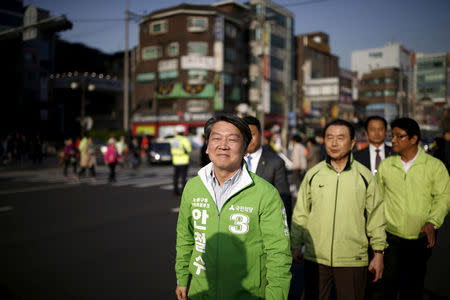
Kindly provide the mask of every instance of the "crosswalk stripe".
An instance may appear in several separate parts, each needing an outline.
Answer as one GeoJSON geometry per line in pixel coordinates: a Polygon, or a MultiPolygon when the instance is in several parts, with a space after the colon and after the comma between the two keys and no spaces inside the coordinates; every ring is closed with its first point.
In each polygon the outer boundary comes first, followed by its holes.
{"type": "Polygon", "coordinates": [[[163,181],[154,181],[146,183],[138,184],[137,184],[134,186],[140,188],[156,186],[163,184],[167,184],[171,182],[173,180],[169,179],[167,179],[163,181]]]}
{"type": "MultiPolygon", "coordinates": [[[[31,182],[38,185],[37,187],[25,188],[22,191],[34,191],[52,189],[48,186],[45,186],[46,183],[53,184],[52,188],[57,188],[72,187],[78,185],[86,184],[92,186],[97,186],[109,184],[108,178],[110,174],[105,166],[99,166],[96,170],[96,181],[93,180],[89,172],[79,179],[75,178],[70,169],[68,177],[64,177],[61,169],[31,170],[20,172],[12,172],[0,174],[0,178],[5,177],[9,178],[13,177],[13,180],[17,182],[31,182]]],[[[116,175],[117,181],[111,186],[130,186],[138,188],[157,187],[164,190],[172,190],[172,184],[173,168],[167,167],[152,166],[138,170],[126,169],[118,169],[116,175]]],[[[190,179],[198,174],[196,168],[191,168],[187,174],[190,179]]],[[[0,194],[9,193],[13,190],[8,191],[4,191],[0,194]]]]}

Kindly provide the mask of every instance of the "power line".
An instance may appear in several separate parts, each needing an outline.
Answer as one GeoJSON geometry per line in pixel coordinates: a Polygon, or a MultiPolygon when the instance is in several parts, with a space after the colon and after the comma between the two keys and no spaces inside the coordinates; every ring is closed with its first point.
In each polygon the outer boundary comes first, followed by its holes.
{"type": "Polygon", "coordinates": [[[109,19],[74,19],[70,21],[77,22],[121,22],[125,21],[125,18],[113,18],[109,19]]]}

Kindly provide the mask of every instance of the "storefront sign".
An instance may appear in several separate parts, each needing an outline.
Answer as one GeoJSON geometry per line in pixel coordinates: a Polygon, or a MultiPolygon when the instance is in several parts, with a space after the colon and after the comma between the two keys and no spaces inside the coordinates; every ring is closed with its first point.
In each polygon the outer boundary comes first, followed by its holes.
{"type": "Polygon", "coordinates": [[[215,68],[215,62],[214,57],[204,56],[182,56],[181,59],[181,68],[184,69],[191,69],[210,70],[214,70],[215,68]]]}
{"type": "Polygon", "coordinates": [[[170,59],[168,60],[162,60],[158,62],[158,71],[161,72],[166,71],[177,70],[178,68],[178,59],[170,59]]]}

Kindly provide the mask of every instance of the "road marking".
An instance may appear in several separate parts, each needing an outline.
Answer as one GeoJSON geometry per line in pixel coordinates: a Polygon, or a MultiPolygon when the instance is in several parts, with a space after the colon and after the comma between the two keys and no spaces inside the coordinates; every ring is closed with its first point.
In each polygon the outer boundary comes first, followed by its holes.
{"type": "Polygon", "coordinates": [[[178,213],[179,211],[179,207],[175,207],[177,208],[173,208],[170,210],[174,213],[178,213]]]}
{"type": "Polygon", "coordinates": [[[0,191],[0,195],[11,194],[27,192],[43,191],[48,190],[54,189],[67,188],[67,186],[66,184],[62,184],[60,185],[44,186],[28,188],[24,188],[12,190],[6,190],[0,191]]]}
{"type": "Polygon", "coordinates": [[[160,189],[167,190],[173,190],[173,183],[171,184],[165,185],[160,187],[160,189]]]}
{"type": "Polygon", "coordinates": [[[0,212],[5,212],[13,210],[13,207],[11,206],[2,206],[4,207],[0,207],[0,212]]]}
{"type": "Polygon", "coordinates": [[[156,186],[169,184],[172,180],[173,179],[165,179],[167,180],[162,180],[150,182],[138,184],[135,184],[135,187],[142,188],[156,186]]]}

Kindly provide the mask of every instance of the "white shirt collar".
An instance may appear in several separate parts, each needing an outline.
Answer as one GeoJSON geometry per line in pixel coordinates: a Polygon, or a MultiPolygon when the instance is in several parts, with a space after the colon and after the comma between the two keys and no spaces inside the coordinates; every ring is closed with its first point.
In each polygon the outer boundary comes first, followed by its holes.
{"type": "Polygon", "coordinates": [[[259,163],[260,157],[261,159],[262,151],[262,146],[260,146],[260,147],[258,150],[251,154],[247,153],[247,155],[243,158],[247,161],[245,162],[248,162],[248,157],[250,154],[252,158],[251,163],[252,167],[250,171],[254,173],[256,173],[256,170],[259,163]]]}
{"type": "Polygon", "coordinates": [[[386,155],[385,154],[385,144],[383,143],[377,148],[374,145],[370,144],[369,143],[370,161],[370,168],[371,172],[375,175],[376,173],[376,167],[375,169],[376,163],[376,149],[380,149],[379,154],[381,161],[385,159],[386,155]]]}
{"type": "Polygon", "coordinates": [[[400,161],[402,162],[405,172],[406,173],[411,167],[414,162],[417,158],[419,154],[419,148],[414,158],[406,162],[404,162],[401,158],[400,156],[400,161]]]}

